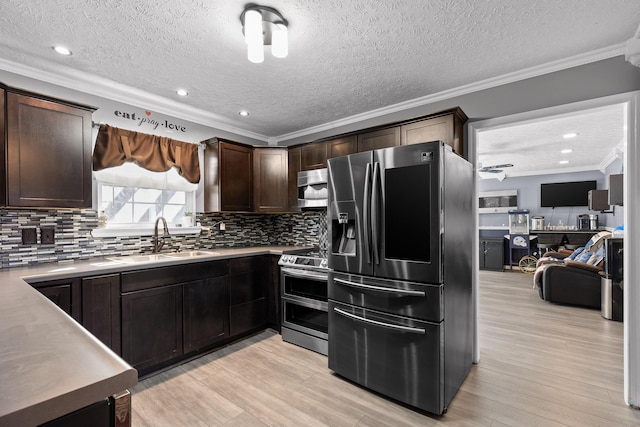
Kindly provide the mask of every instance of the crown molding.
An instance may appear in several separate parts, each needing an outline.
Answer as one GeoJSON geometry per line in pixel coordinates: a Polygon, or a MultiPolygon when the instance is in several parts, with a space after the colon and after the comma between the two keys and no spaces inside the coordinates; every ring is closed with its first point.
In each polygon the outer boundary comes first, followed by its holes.
{"type": "Polygon", "coordinates": [[[514,72],[395,104],[308,128],[274,137],[260,134],[243,129],[222,116],[163,97],[101,77],[55,64],[47,63],[40,68],[24,65],[0,58],[0,69],[20,75],[103,98],[147,109],[202,125],[261,141],[271,145],[368,120],[441,101],[451,98],[518,81],[606,59],[624,54],[625,42],[608,47],[514,72]]]}
{"type": "Polygon", "coordinates": [[[275,138],[280,142],[321,132],[402,111],[423,106],[455,97],[523,80],[606,59],[617,56],[624,55],[625,43],[621,43],[609,47],[603,48],[560,60],[547,63],[462,86],[452,89],[421,97],[362,113],[320,125],[281,135],[275,138]]]}
{"type": "Polygon", "coordinates": [[[160,96],[92,74],[62,66],[46,63],[47,70],[18,63],[0,58],[0,69],[19,75],[99,97],[153,111],[173,117],[250,138],[266,142],[268,141],[268,136],[248,131],[238,127],[222,116],[160,96]]]}

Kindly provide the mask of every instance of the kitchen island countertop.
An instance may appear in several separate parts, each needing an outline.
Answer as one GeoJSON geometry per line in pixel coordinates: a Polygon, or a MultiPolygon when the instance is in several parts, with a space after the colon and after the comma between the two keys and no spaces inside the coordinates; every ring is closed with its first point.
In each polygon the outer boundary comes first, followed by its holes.
{"type": "Polygon", "coordinates": [[[113,261],[117,257],[99,258],[84,261],[44,264],[0,270],[0,367],[0,426],[27,425],[38,425],[94,403],[137,384],[137,371],[109,349],[74,320],[28,284],[40,281],[114,273],[152,267],[265,254],[277,255],[309,248],[286,246],[263,246],[246,248],[205,249],[213,254],[182,258],[168,258],[156,261],[129,263],[113,261]]]}

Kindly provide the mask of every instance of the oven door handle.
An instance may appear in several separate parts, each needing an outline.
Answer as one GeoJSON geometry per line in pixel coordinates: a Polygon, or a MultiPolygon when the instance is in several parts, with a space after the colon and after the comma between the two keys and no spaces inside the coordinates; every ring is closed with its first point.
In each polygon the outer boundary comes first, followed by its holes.
{"type": "Polygon", "coordinates": [[[414,296],[426,296],[426,291],[400,289],[369,285],[353,282],[338,278],[334,278],[334,281],[344,285],[352,287],[365,289],[369,290],[385,292],[390,293],[402,294],[414,296]]]}
{"type": "Polygon", "coordinates": [[[420,334],[426,334],[426,329],[420,328],[411,327],[383,322],[378,321],[358,316],[347,312],[336,307],[333,308],[335,312],[341,315],[363,323],[371,324],[377,326],[400,331],[405,332],[420,334]]]}
{"type": "Polygon", "coordinates": [[[328,280],[328,274],[324,273],[307,270],[282,267],[281,268],[281,272],[287,275],[292,277],[303,278],[309,278],[326,281],[328,280]]]}

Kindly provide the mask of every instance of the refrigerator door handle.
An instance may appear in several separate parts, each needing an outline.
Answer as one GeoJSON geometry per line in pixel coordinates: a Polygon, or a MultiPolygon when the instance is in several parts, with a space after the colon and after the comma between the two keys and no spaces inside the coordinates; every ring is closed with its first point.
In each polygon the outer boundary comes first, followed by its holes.
{"type": "Polygon", "coordinates": [[[363,234],[364,246],[363,251],[367,265],[371,263],[370,233],[371,225],[371,208],[370,204],[371,194],[371,163],[367,163],[365,174],[365,178],[363,210],[363,234]]]}
{"type": "Polygon", "coordinates": [[[379,233],[380,235],[379,225],[380,193],[379,195],[380,177],[380,166],[378,162],[374,162],[373,180],[371,200],[371,215],[372,243],[374,263],[379,264],[380,263],[379,254],[380,249],[379,244],[379,233]]]}
{"type": "Polygon", "coordinates": [[[369,290],[391,293],[408,295],[417,296],[426,296],[426,293],[423,291],[415,290],[397,289],[385,287],[364,284],[353,282],[338,278],[335,278],[334,281],[341,284],[348,286],[357,288],[361,288],[369,290]]]}
{"type": "Polygon", "coordinates": [[[382,327],[394,330],[425,335],[427,330],[423,328],[417,328],[394,324],[387,323],[365,318],[349,313],[338,308],[334,306],[334,311],[338,314],[360,322],[382,327]]]}

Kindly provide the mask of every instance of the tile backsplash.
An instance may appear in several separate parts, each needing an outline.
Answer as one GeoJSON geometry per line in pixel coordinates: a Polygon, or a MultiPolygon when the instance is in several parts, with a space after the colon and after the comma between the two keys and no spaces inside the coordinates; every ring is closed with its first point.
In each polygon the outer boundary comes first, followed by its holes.
{"type": "MultiPolygon", "coordinates": [[[[152,236],[94,238],[90,232],[98,225],[97,213],[93,209],[75,210],[8,209],[0,209],[0,266],[4,268],[41,263],[86,259],[105,256],[128,255],[152,251],[152,236]],[[55,244],[41,244],[40,228],[52,226],[55,230],[55,244]],[[37,244],[23,244],[22,231],[26,228],[36,229],[37,244]]],[[[163,251],[205,249],[231,247],[277,245],[305,245],[316,246],[323,250],[327,250],[327,223],[326,210],[316,210],[299,213],[279,214],[229,213],[216,213],[198,214],[196,219],[205,229],[198,235],[172,235],[165,243],[163,251]],[[219,230],[220,221],[225,224],[225,230],[219,230]]]]}

